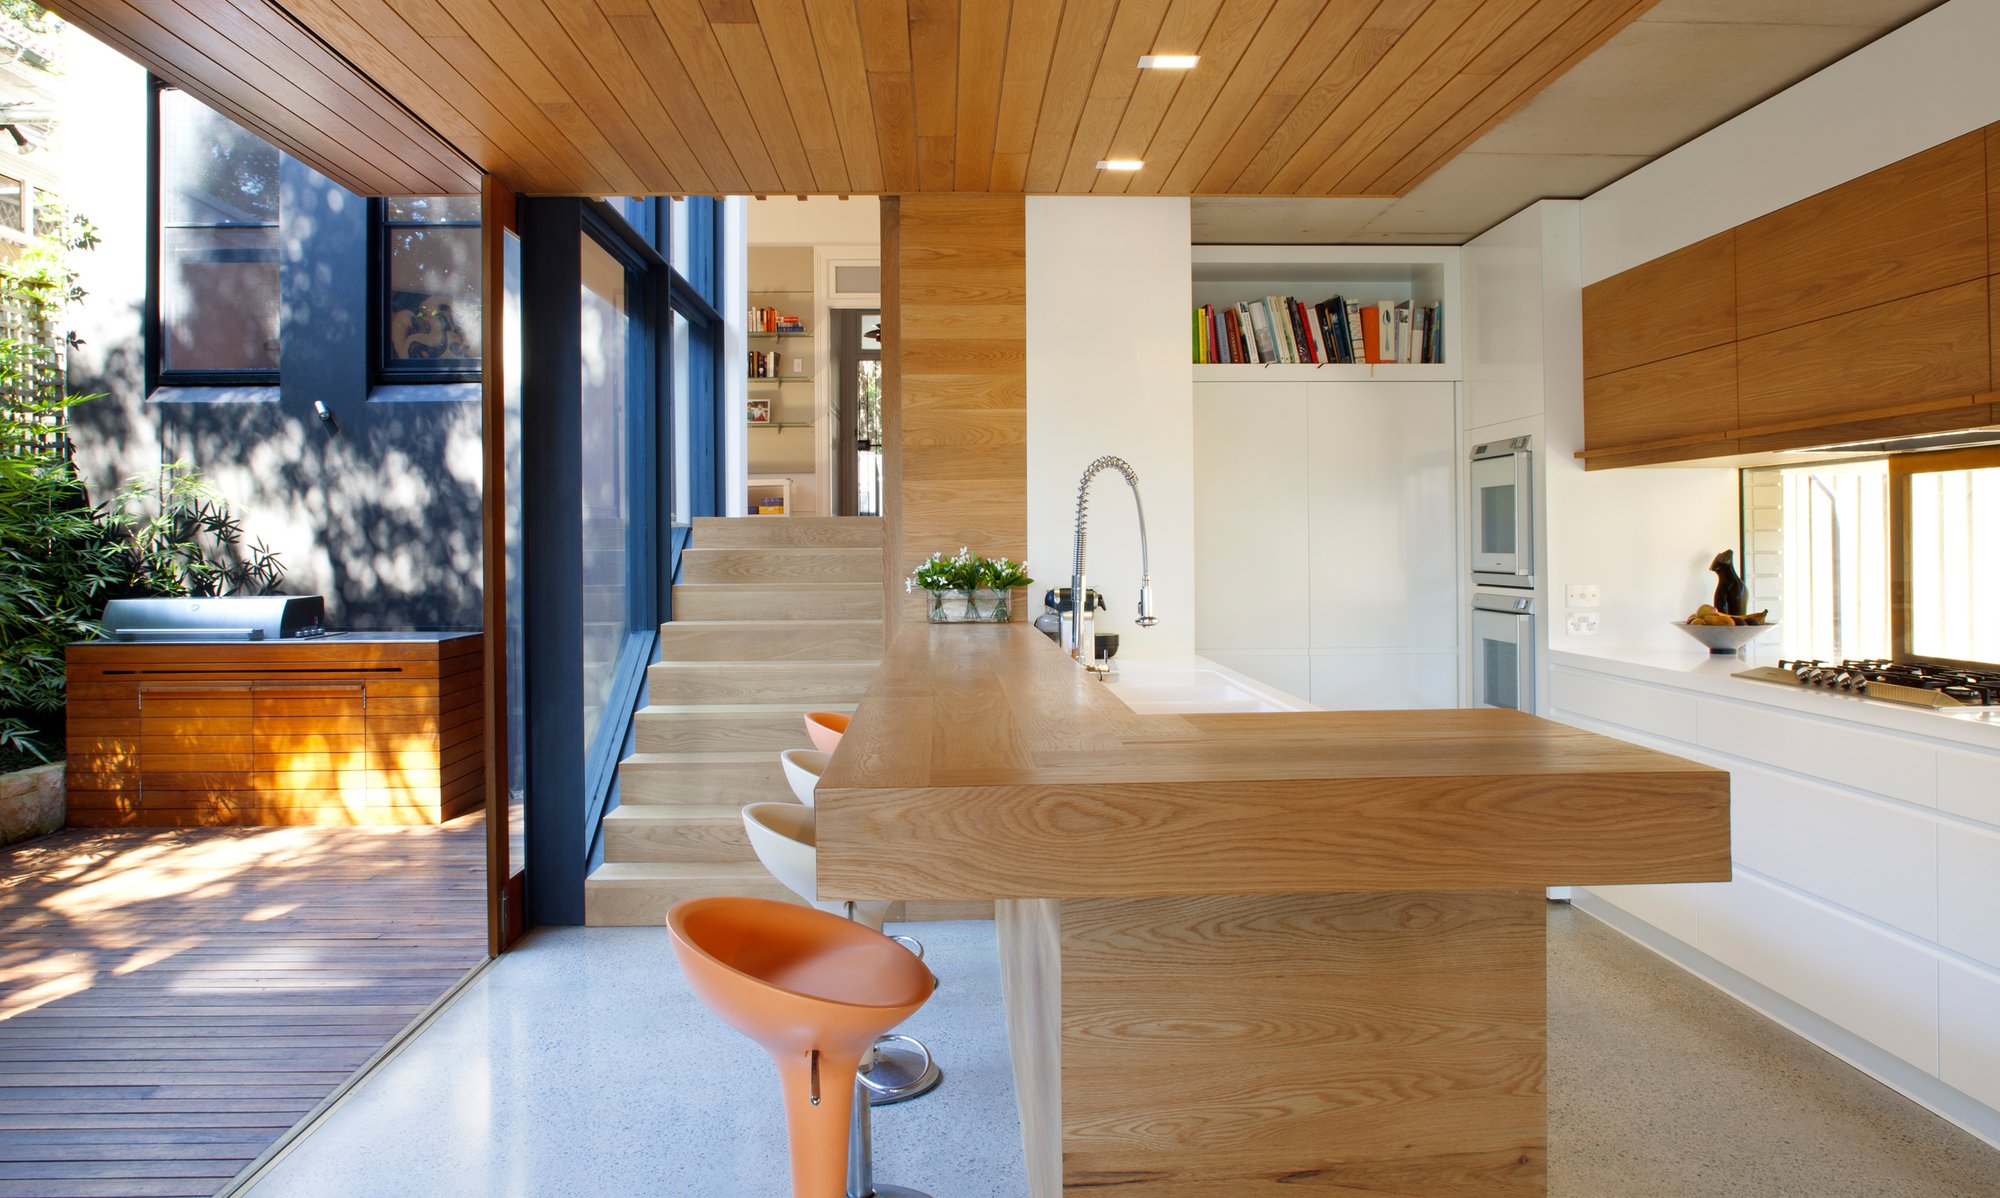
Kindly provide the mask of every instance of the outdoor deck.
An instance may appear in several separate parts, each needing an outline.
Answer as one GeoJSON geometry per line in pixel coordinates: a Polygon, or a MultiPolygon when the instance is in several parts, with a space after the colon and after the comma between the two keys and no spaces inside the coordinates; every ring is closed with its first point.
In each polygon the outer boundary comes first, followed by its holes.
{"type": "Polygon", "coordinates": [[[0,852],[0,1198],[213,1195],[486,954],[483,820],[475,814],[442,827],[71,830],[0,852]]]}

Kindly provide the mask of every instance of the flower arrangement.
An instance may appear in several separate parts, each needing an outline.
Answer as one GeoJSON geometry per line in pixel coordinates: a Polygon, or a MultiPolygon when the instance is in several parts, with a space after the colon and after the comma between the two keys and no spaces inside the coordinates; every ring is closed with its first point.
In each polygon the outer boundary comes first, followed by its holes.
{"type": "Polygon", "coordinates": [[[972,553],[963,547],[951,558],[935,551],[905,580],[906,591],[924,590],[931,594],[931,622],[1005,622],[1010,618],[1009,591],[1033,584],[1023,565],[1005,557],[990,559],[972,553]],[[947,594],[958,597],[957,603],[946,603],[947,594]],[[988,606],[981,610],[982,598],[988,606]]]}

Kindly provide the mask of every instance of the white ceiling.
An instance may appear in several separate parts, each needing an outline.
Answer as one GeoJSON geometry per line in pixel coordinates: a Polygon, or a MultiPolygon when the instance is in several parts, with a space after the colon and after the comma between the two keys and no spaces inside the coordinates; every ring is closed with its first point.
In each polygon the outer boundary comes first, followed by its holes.
{"type": "Polygon", "coordinates": [[[1370,243],[1463,243],[1541,198],[1580,198],[1709,130],[1936,6],[1941,0],[1663,0],[1407,194],[1397,199],[1195,198],[1192,202],[1192,240],[1201,244],[1370,243]]]}

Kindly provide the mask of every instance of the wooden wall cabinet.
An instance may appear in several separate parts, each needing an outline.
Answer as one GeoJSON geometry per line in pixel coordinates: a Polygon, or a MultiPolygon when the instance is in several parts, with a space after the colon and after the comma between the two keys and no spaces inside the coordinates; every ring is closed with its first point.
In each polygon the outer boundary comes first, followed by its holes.
{"type": "Polygon", "coordinates": [[[179,644],[88,643],[70,646],[68,657],[68,821],[71,826],[140,826],[437,824],[470,812],[483,802],[483,673],[480,634],[384,635],[273,643],[179,644]]]}
{"type": "Polygon", "coordinates": [[[1584,289],[1585,457],[1588,469],[1689,460],[1982,425],[2000,417],[1991,389],[2000,375],[2000,295],[1991,284],[2000,270],[2000,124],[1960,137],[1584,289]]]}

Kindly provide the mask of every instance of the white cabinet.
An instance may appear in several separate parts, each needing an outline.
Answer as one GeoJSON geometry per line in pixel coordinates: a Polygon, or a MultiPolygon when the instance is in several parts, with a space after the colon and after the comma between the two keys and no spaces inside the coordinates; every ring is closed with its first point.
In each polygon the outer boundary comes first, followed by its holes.
{"type": "Polygon", "coordinates": [[[2000,831],[1946,823],[1940,827],[1937,858],[1938,886],[1938,943],[2000,970],[2000,831]]]}
{"type": "Polygon", "coordinates": [[[1927,814],[1769,770],[1738,764],[1731,770],[1732,856],[1736,863],[1847,908],[1927,939],[1936,939],[1940,914],[1933,879],[1938,864],[1939,824],[1927,814]]]}
{"type": "Polygon", "coordinates": [[[1195,459],[1198,652],[1292,693],[1303,678],[1312,704],[1339,709],[1455,706],[1460,591],[1456,547],[1456,394],[1451,382],[1241,381],[1197,383],[1195,390],[1195,459]]]}
{"type": "Polygon", "coordinates": [[[2000,975],[1947,959],[1940,964],[1940,1079],[1985,1105],[2000,1109],[2000,975]]]}

